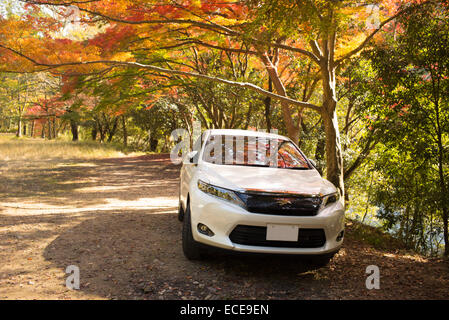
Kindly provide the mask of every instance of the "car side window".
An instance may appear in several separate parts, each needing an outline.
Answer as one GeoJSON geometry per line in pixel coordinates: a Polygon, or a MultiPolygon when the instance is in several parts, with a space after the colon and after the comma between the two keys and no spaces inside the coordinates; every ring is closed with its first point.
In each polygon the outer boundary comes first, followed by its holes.
{"type": "Polygon", "coordinates": [[[303,156],[291,142],[285,142],[280,145],[278,152],[278,167],[283,168],[310,168],[306,160],[303,156]]]}

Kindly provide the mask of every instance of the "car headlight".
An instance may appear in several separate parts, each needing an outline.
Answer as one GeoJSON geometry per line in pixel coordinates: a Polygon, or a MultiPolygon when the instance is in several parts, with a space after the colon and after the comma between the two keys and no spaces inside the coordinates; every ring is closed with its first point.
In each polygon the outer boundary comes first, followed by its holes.
{"type": "Polygon", "coordinates": [[[337,193],[334,193],[327,195],[323,197],[322,206],[323,208],[333,203],[335,203],[340,200],[340,196],[339,192],[335,192],[337,193]]]}
{"type": "Polygon", "coordinates": [[[217,197],[235,204],[242,207],[246,207],[243,201],[236,195],[236,193],[231,190],[215,186],[207,183],[201,180],[198,180],[198,188],[205,193],[217,197]]]}

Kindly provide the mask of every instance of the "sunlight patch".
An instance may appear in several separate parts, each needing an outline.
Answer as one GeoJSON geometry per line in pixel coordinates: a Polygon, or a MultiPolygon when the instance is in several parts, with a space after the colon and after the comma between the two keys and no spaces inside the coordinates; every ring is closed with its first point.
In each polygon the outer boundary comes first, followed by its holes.
{"type": "Polygon", "coordinates": [[[388,253],[386,253],[382,256],[390,258],[395,258],[395,259],[399,258],[406,259],[418,262],[428,262],[428,260],[418,256],[406,255],[394,254],[388,253]]]}
{"type": "Polygon", "coordinates": [[[129,185],[124,185],[126,186],[98,186],[88,187],[78,188],[74,191],[81,192],[97,192],[102,191],[121,190],[125,190],[129,189],[129,185]]]}
{"type": "Polygon", "coordinates": [[[55,166],[58,167],[96,167],[99,166],[93,163],[62,163],[55,166]]]}

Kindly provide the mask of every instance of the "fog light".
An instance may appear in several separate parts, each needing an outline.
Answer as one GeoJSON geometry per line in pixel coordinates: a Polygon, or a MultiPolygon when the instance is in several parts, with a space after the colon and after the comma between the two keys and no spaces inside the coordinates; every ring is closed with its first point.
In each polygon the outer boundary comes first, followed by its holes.
{"type": "Polygon", "coordinates": [[[344,236],[344,230],[340,232],[337,237],[336,240],[338,242],[342,240],[344,236]]]}
{"type": "Polygon", "coordinates": [[[199,223],[197,227],[198,232],[200,233],[211,237],[214,236],[214,233],[205,225],[201,223],[199,223]]]}

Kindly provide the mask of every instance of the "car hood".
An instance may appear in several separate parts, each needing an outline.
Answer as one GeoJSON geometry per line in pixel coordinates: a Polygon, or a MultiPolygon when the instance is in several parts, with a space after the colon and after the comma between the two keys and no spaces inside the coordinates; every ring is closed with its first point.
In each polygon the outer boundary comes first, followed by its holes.
{"type": "Polygon", "coordinates": [[[321,177],[317,170],[300,170],[276,168],[227,165],[219,165],[203,162],[199,167],[198,178],[208,183],[233,190],[240,190],[283,193],[303,194],[312,195],[324,195],[336,192],[336,189],[334,185],[321,177]]]}

